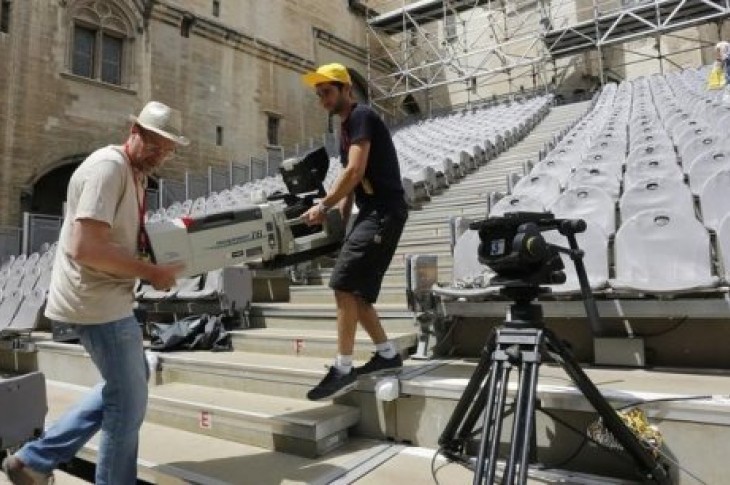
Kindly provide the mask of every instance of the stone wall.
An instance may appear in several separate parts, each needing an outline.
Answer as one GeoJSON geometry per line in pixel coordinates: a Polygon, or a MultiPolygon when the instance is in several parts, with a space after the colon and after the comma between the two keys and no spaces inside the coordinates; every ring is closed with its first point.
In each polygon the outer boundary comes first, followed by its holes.
{"type": "Polygon", "coordinates": [[[137,113],[150,98],[165,102],[183,111],[183,131],[192,141],[160,174],[181,180],[186,170],[203,172],[210,164],[215,166],[265,153],[267,142],[267,115],[280,116],[279,143],[287,147],[327,131],[327,118],[312,91],[301,84],[300,75],[321,63],[339,60],[366,76],[365,29],[363,18],[348,9],[347,2],[323,2],[315,0],[270,0],[266,2],[222,1],[220,17],[212,15],[212,0],[159,0],[150,4],[147,0],[24,0],[12,2],[10,33],[0,33],[0,63],[7,68],[0,70],[0,225],[19,225],[22,210],[33,209],[30,201],[21,206],[21,194],[30,195],[36,181],[51,170],[78,159],[106,144],[123,142],[129,127],[128,114],[137,113]],[[129,40],[124,49],[125,70],[121,87],[70,74],[73,21],[70,13],[86,2],[93,7],[97,1],[122,11],[129,24],[129,40]],[[192,21],[188,38],[180,34],[184,17],[192,21]],[[223,128],[223,146],[217,146],[216,127],[223,128]]]}

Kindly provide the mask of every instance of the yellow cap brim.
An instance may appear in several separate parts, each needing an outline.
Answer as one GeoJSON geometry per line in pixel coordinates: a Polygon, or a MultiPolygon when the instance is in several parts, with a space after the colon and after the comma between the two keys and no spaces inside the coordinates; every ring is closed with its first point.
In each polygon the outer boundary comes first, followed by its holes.
{"type": "Polygon", "coordinates": [[[310,73],[303,75],[302,78],[303,83],[310,87],[314,87],[319,84],[331,82],[335,82],[337,80],[330,77],[324,75],[317,72],[310,72],[310,73]]]}

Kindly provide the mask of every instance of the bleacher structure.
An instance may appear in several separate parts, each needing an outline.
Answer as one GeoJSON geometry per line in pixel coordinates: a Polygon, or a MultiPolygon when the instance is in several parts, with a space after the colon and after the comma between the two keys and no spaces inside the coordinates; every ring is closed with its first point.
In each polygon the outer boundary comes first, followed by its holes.
{"type": "Polygon", "coordinates": [[[623,80],[622,68],[640,62],[655,61],[657,70],[672,69],[685,65],[682,54],[707,48],[719,40],[722,22],[730,15],[730,6],[725,0],[560,0],[546,1],[510,0],[496,1],[474,0],[365,0],[353,2],[367,8],[369,58],[368,81],[372,102],[383,109],[398,112],[403,101],[416,102],[423,113],[439,112],[442,101],[457,98],[468,104],[505,92],[546,92],[561,88],[560,83],[577,65],[582,72],[592,74],[602,87],[607,80],[618,81],[623,80]],[[619,60],[613,55],[618,52],[635,53],[630,43],[642,39],[655,40],[655,49],[637,52],[636,57],[619,60]],[[706,33],[696,35],[685,29],[697,26],[717,24],[718,37],[708,38],[706,33]],[[673,38],[682,40],[681,47],[661,40],[673,38]],[[449,96],[439,96],[446,89],[449,96]]]}
{"type": "MultiPolygon", "coordinates": [[[[724,273],[723,234],[716,233],[730,209],[721,186],[730,156],[730,146],[721,131],[728,109],[720,103],[717,94],[705,91],[706,70],[688,70],[665,77],[657,76],[604,89],[593,112],[584,118],[560,143],[515,184],[512,190],[491,209],[490,216],[499,216],[510,210],[554,213],[557,217],[586,219],[589,230],[581,236],[587,257],[587,268],[591,286],[607,299],[640,295],[675,295],[717,288],[724,273]],[[717,234],[717,245],[710,245],[710,234],[717,234]],[[609,237],[614,239],[609,250],[609,237]]],[[[470,258],[475,245],[461,245],[457,239],[455,257],[470,258]]],[[[577,287],[569,285],[555,288],[555,292],[578,294],[577,287]]],[[[577,281],[566,256],[569,283],[577,281]]],[[[474,242],[473,234],[460,236],[474,242]]]]}
{"type": "MultiPolygon", "coordinates": [[[[411,213],[377,305],[385,328],[405,357],[425,338],[438,337],[427,361],[410,359],[391,385],[397,386],[396,399],[384,401],[379,377],[360,378],[357,390],[332,403],[308,403],[304,393],[319,381],[336,350],[336,314],[332,293],[325,285],[331,269],[330,257],[308,263],[304,279],[290,282],[288,273],[276,277],[287,286],[284,299],[274,294],[271,275],[262,276],[265,292],[239,285],[241,268],[231,268],[184,280],[167,293],[138,287],[138,302],[152,313],[245,312],[246,324],[232,331],[233,353],[147,353],[152,373],[148,414],[142,430],[138,476],[150,482],[231,483],[357,483],[431,483],[430,463],[441,430],[475,365],[468,359],[481,349],[489,330],[504,316],[506,301],[485,291],[491,273],[477,260],[478,237],[465,222],[518,210],[551,211],[559,217],[586,219],[589,229],[579,236],[590,280],[609,336],[654,338],[657,343],[646,356],[645,369],[591,368],[587,371],[615,406],[660,399],[669,400],[643,407],[664,436],[666,453],[706,483],[724,483],[723,452],[728,436],[730,386],[723,371],[706,372],[698,368],[726,368],[727,355],[717,355],[724,345],[730,251],[730,196],[730,148],[719,129],[729,113],[715,93],[704,91],[704,67],[607,86],[592,101],[555,107],[549,94],[492,106],[478,106],[400,127],[393,133],[411,213]],[[439,320],[425,321],[409,307],[404,289],[409,255],[436,255],[435,279],[446,289],[474,290],[477,299],[450,298],[439,292],[439,320]]],[[[0,353],[0,369],[11,376],[41,370],[47,380],[48,420],[52,420],[99,379],[93,364],[79,345],[53,342],[45,327],[38,327],[56,246],[35,254],[17,256],[2,263],[0,334],[9,338],[0,353]]],[[[577,483],[628,483],[635,478],[620,455],[591,444],[559,423],[540,415],[536,425],[537,459],[569,471],[534,470],[536,474],[577,483]]],[[[585,323],[576,277],[567,261],[567,284],[556,286],[544,302],[547,320],[574,345],[576,355],[586,364],[593,364],[592,339],[585,323]]],[[[148,213],[148,222],[189,214],[209,214],[252,204],[285,189],[280,177],[270,177],[148,213]]],[[[582,431],[595,417],[558,369],[545,364],[538,391],[542,404],[582,431]]],[[[450,466],[439,473],[442,483],[463,483],[471,479],[468,471],[450,466]]],[[[357,333],[355,359],[367,359],[372,348],[365,334],[357,333]]],[[[326,187],[331,185],[341,167],[333,152],[326,187]]],[[[97,452],[94,440],[78,456],[93,463],[97,452]]],[[[673,467],[678,483],[694,483],[685,472],[673,467]]]]}

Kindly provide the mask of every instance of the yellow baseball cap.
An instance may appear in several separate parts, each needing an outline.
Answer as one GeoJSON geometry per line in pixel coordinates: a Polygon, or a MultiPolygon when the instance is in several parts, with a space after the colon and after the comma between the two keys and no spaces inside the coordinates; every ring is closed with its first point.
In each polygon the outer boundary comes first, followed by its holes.
{"type": "Polygon", "coordinates": [[[303,82],[310,87],[314,87],[319,84],[330,82],[338,82],[350,85],[352,84],[351,79],[346,67],[344,65],[337,63],[330,63],[332,64],[321,65],[316,71],[305,74],[302,78],[303,82]]]}

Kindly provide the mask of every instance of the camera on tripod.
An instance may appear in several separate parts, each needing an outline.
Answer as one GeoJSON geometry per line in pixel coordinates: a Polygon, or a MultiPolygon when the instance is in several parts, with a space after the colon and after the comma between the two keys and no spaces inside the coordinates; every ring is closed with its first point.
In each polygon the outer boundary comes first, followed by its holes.
{"type": "Polygon", "coordinates": [[[488,219],[470,224],[470,229],[477,230],[481,241],[478,250],[479,261],[488,266],[498,274],[489,281],[493,285],[514,285],[519,284],[531,286],[535,285],[560,284],[565,282],[564,266],[557,249],[546,242],[541,232],[547,230],[555,229],[563,220],[556,220],[552,214],[518,212],[516,213],[507,213],[504,217],[488,219]]]}
{"type": "MultiPolygon", "coordinates": [[[[491,286],[501,286],[500,294],[512,300],[504,325],[497,327],[485,345],[476,368],[439,439],[440,451],[450,460],[464,464],[474,471],[474,484],[526,485],[531,466],[538,467],[536,451],[536,412],[539,408],[537,385],[540,367],[546,354],[563,369],[600,417],[607,431],[633,460],[641,475],[661,485],[672,483],[667,467],[658,457],[658,453],[631,430],[590,380],[573,356],[570,350],[545,323],[541,306],[536,300],[540,295],[549,291],[544,285],[564,283],[566,279],[560,253],[569,255],[575,265],[588,318],[595,335],[600,329],[598,314],[582,261],[583,251],[579,249],[576,234],[586,230],[584,220],[557,219],[550,213],[516,212],[470,224],[470,229],[477,231],[479,237],[478,260],[497,273],[489,282],[491,286]],[[512,427],[506,455],[501,453],[502,429],[506,414],[511,414],[512,427]],[[554,229],[567,238],[569,248],[548,243],[541,233],[554,229]],[[508,396],[510,373],[518,370],[517,390],[513,397],[508,396]],[[475,456],[470,450],[469,442],[479,436],[478,452],[475,456]],[[497,461],[503,460],[499,478],[497,461]]],[[[459,296],[460,290],[455,290],[449,296],[459,296]]]]}

